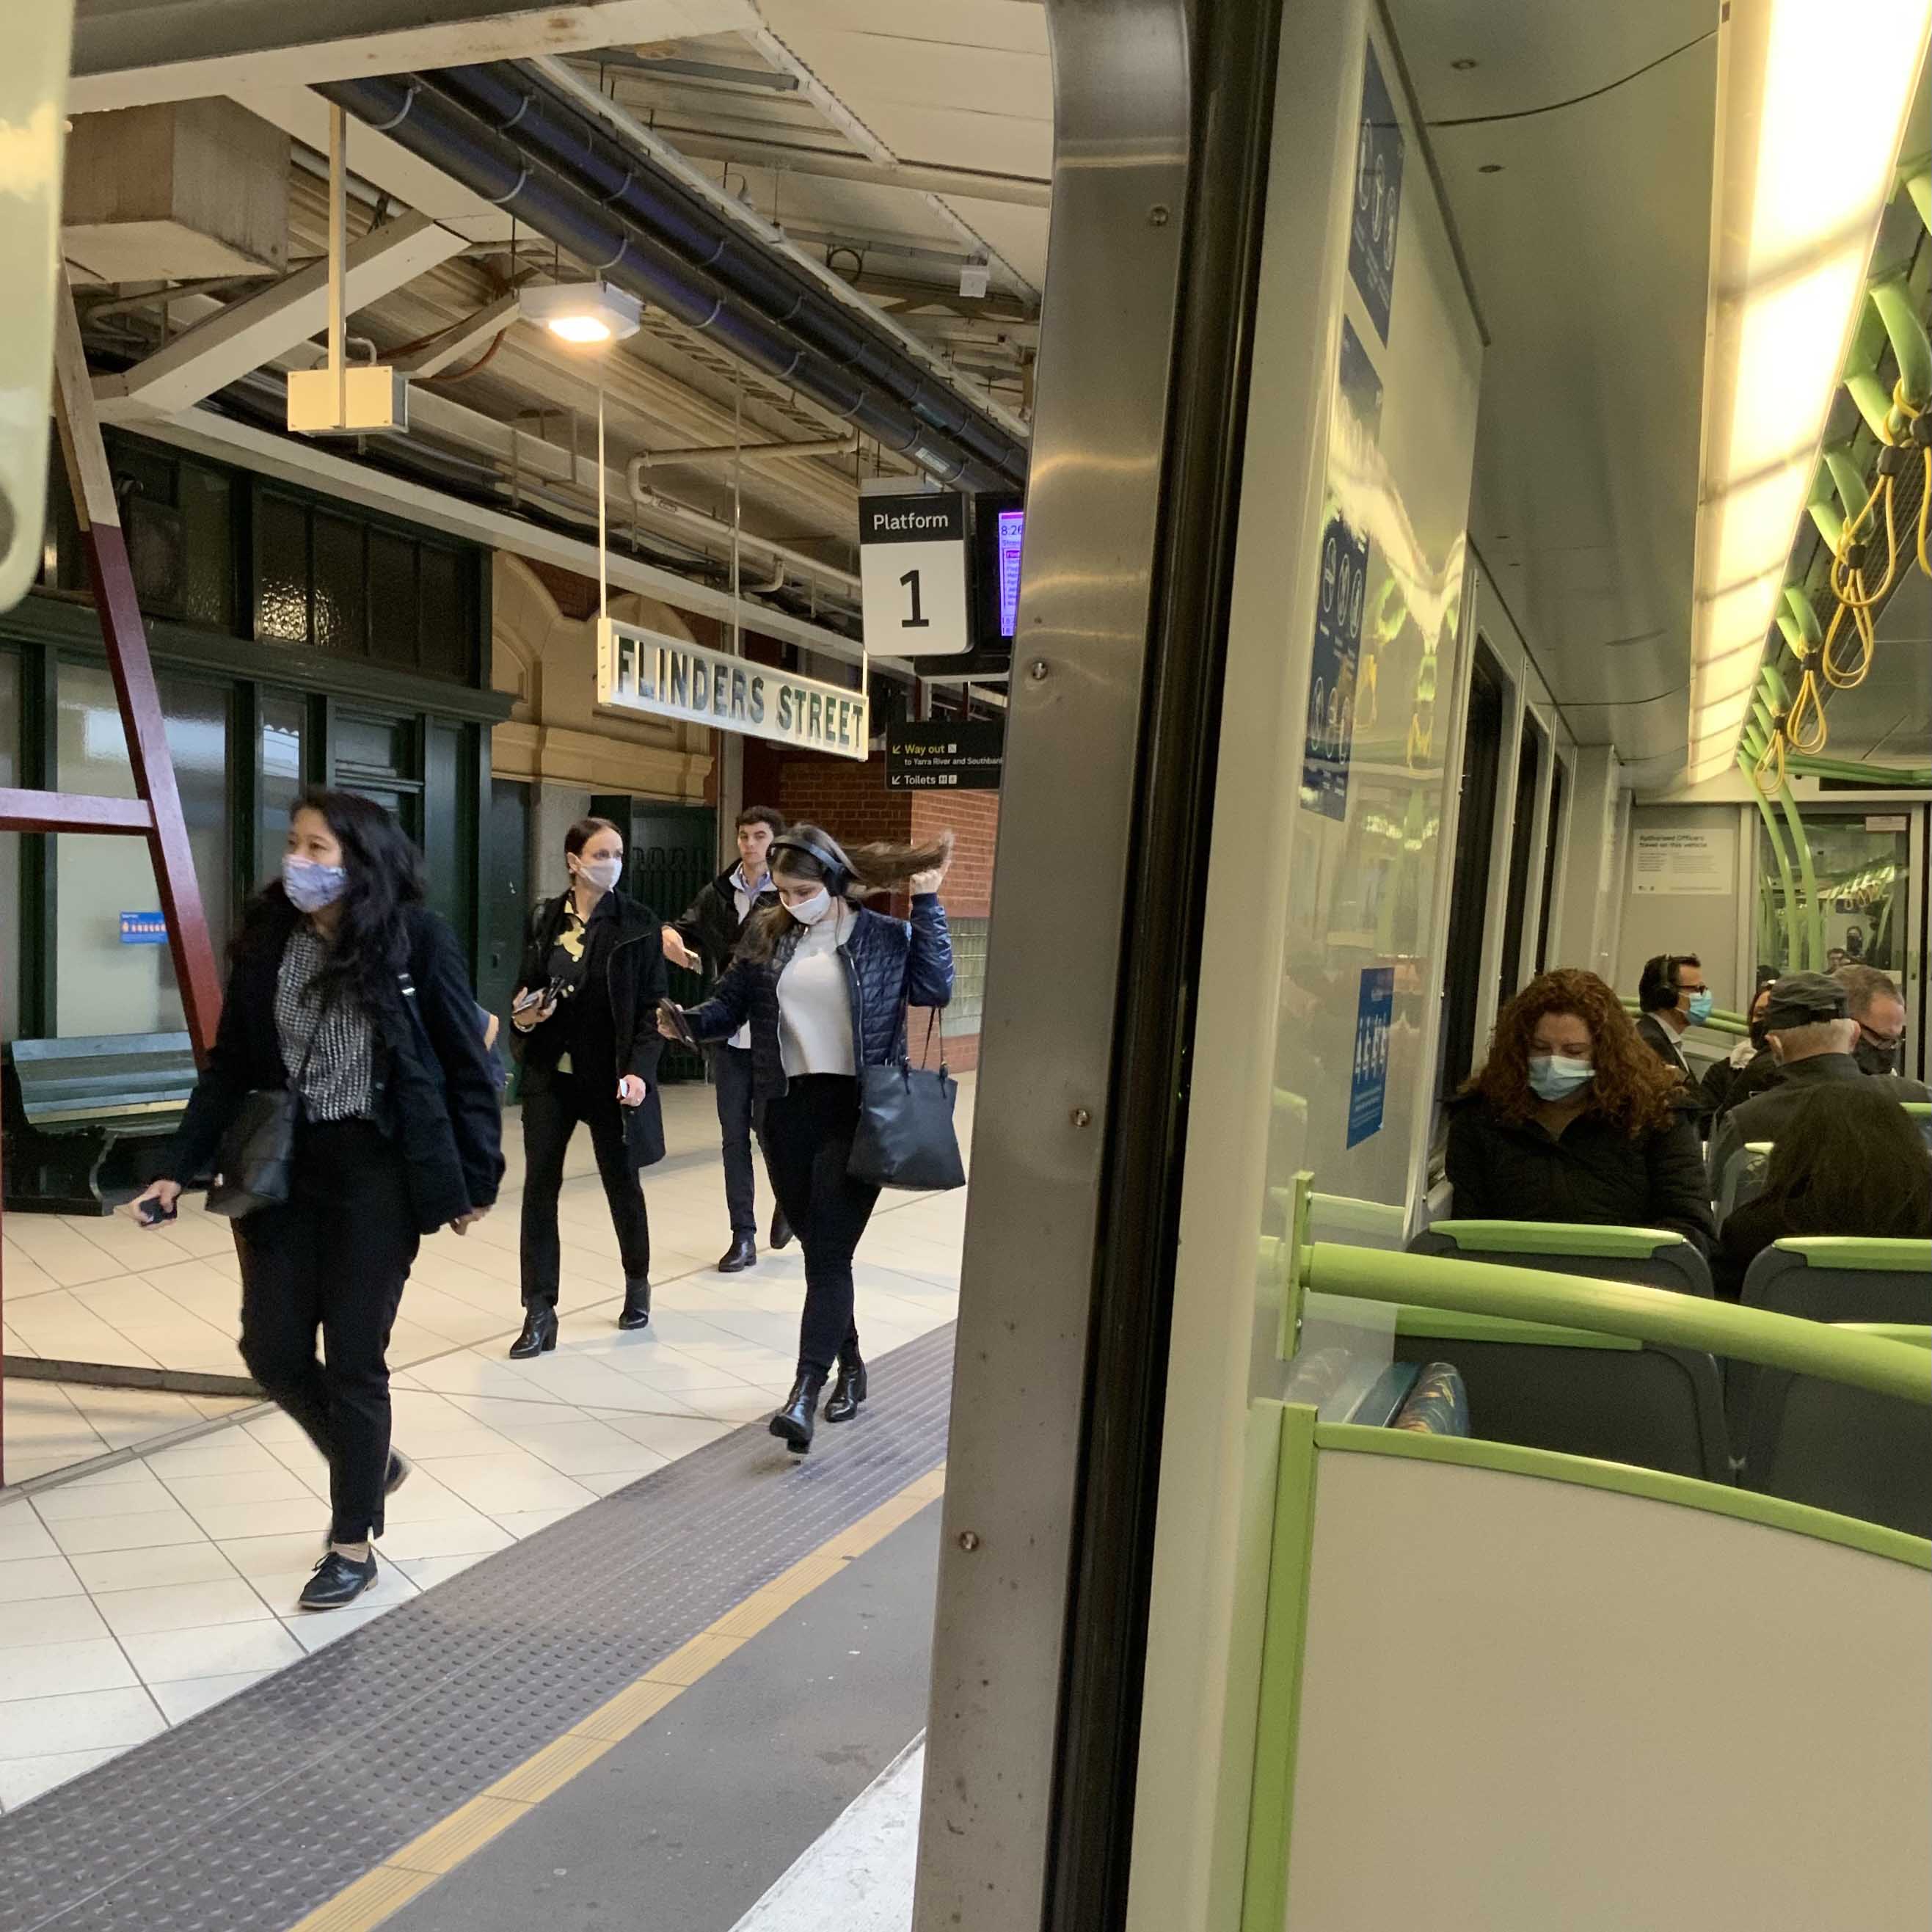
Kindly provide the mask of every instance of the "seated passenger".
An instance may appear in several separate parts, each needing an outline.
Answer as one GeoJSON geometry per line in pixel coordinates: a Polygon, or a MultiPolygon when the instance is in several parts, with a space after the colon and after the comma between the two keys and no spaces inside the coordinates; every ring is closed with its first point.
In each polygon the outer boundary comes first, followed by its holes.
{"type": "MultiPolygon", "coordinates": [[[[1868,1077],[1854,1050],[1862,1038],[1860,1024],[1849,1015],[1847,989],[1836,978],[1809,972],[1790,974],[1773,982],[1763,1024],[1780,1075],[1776,1084],[1731,1106],[1718,1124],[1712,1140],[1709,1172],[1712,1197],[1718,1198],[1726,1165],[1748,1142],[1778,1142],[1784,1124],[1806,1094],[1823,1084],[1860,1082],[1868,1077]]],[[[1924,1101],[1928,1091],[1920,1083],[1887,1076],[1886,1092],[1895,1101],[1924,1101]]]]}
{"type": "Polygon", "coordinates": [[[1905,1035],[1906,1007],[1898,987],[1884,972],[1862,964],[1848,962],[1832,975],[1846,989],[1850,1017],[1858,1022],[1858,1036],[1852,1051],[1862,1071],[1870,1076],[1897,1075],[1905,1035]]]}
{"type": "Polygon", "coordinates": [[[1745,1274],[1757,1254],[1780,1238],[1811,1234],[1924,1238],[1932,1235],[1932,1160],[1916,1126],[1885,1087],[1867,1081],[1834,1082],[1802,1088],[1784,1118],[1763,1191],[1726,1218],[1712,1267],[1716,1293],[1730,1300],[1739,1299],[1745,1274]]]}
{"type": "Polygon", "coordinates": [[[1759,988],[1748,1012],[1748,1031],[1727,1058],[1708,1067],[1701,1083],[1706,1114],[1713,1118],[1748,1095],[1740,1090],[1760,1061],[1771,1057],[1762,1018],[1769,1004],[1770,984],[1767,982],[1759,988]]]}
{"type": "Polygon", "coordinates": [[[1637,995],[1640,1012],[1635,1027],[1638,1035],[1666,1066],[1688,1083],[1691,1068],[1680,1044],[1682,1034],[1693,1024],[1700,1024],[1709,1017],[1714,1001],[1696,954],[1655,956],[1646,962],[1640,974],[1637,995]]]}
{"type": "Polygon", "coordinates": [[[1498,1016],[1487,1062],[1453,1105],[1446,1164],[1457,1218],[1648,1226],[1679,1233],[1708,1254],[1713,1232],[1694,1115],[1678,1099],[1678,1084],[1638,1036],[1612,989],[1594,974],[1566,968],[1538,976],[1507,1004],[1498,1016]]]}

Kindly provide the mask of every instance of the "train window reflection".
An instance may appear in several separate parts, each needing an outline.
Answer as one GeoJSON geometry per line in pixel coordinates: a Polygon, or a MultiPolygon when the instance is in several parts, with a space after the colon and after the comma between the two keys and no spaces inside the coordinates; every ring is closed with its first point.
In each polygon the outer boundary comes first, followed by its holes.
{"type": "Polygon", "coordinates": [[[1468,1074],[1474,1064],[1477,1015],[1482,976],[1481,952],[1496,823],[1496,792],[1503,748],[1505,687],[1502,674],[1486,648],[1479,642],[1472,671],[1460,784],[1460,798],[1446,946],[1443,1014],[1438,1064],[1438,1092],[1447,1098],[1468,1074]]]}

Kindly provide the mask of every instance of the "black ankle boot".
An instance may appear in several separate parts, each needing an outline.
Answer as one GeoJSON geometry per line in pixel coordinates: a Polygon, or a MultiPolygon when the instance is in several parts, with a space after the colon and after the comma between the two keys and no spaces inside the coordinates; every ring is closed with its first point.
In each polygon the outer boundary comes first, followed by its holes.
{"type": "Polygon", "coordinates": [[[814,1371],[800,1370],[785,1404],[770,1419],[770,1432],[784,1441],[795,1454],[808,1454],[814,1433],[818,1400],[824,1385],[825,1376],[814,1371]]]}
{"type": "Polygon", "coordinates": [[[769,1231],[769,1245],[774,1252],[782,1251],[794,1239],[794,1232],[782,1208],[775,1205],[769,1231]]]}
{"type": "Polygon", "coordinates": [[[547,1304],[538,1303],[529,1305],[522,1330],[508,1352],[511,1360],[527,1359],[555,1349],[558,1336],[558,1318],[555,1309],[547,1304]]]}
{"type": "Polygon", "coordinates": [[[856,1354],[849,1360],[842,1356],[838,1361],[832,1390],[824,1410],[824,1420],[829,1424],[840,1424],[852,1419],[868,1396],[866,1366],[856,1354]]]}
{"type": "Polygon", "coordinates": [[[716,1272],[728,1274],[742,1271],[758,1265],[758,1252],[754,1238],[748,1234],[734,1236],[730,1246],[716,1264],[716,1272]]]}
{"type": "Polygon", "coordinates": [[[648,1327],[651,1312],[651,1284],[647,1277],[627,1277],[624,1303],[616,1324],[621,1330],[634,1330],[648,1327]]]}

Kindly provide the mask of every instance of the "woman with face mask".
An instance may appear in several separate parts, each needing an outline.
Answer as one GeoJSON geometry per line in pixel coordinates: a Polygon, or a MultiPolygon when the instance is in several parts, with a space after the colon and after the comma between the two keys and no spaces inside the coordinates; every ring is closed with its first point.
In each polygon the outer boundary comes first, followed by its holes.
{"type": "Polygon", "coordinates": [[[668,976],[655,914],[616,888],[622,869],[624,840],[609,820],[590,817],[572,825],[563,841],[568,890],[534,909],[511,1019],[523,1070],[521,1096],[525,1165],[520,1248],[524,1326],[508,1353],[524,1360],[556,1347],[561,1268],[557,1206],[567,1148],[578,1124],[588,1126],[618,1243],[626,1282],[618,1327],[634,1330],[649,1325],[651,1304],[650,1228],[638,1172],[664,1158],[664,1148],[656,1066],[663,1048],[654,1024],[656,1005],[667,993],[668,976]]]}
{"type": "Polygon", "coordinates": [[[1677,1080],[1640,1037],[1611,988],[1594,974],[1568,968],[1539,976],[1508,1002],[1498,1016],[1488,1060],[1453,1105],[1446,1162],[1456,1217],[1658,1227],[1682,1233],[1707,1254],[1714,1233],[1694,1114],[1677,1080]]]}
{"type": "Polygon", "coordinates": [[[666,1036],[719,1040],[750,1022],[754,1100],[763,1114],[762,1138],[775,1192],[802,1247],[806,1284],[795,1383],[769,1426],[797,1454],[810,1450],[823,1388],[836,1365],[837,1376],[824,1418],[832,1424],[852,1420],[869,1392],[854,1318],[854,1254],[880,1192],[847,1172],[859,1112],[859,1068],[893,1064],[903,1050],[907,1005],[942,1009],[950,999],[954,976],[950,933],[938,893],[952,847],[950,832],[927,848],[878,845],[845,850],[818,827],[800,824],[774,839],[770,850],[770,875],[781,903],[752,916],[732,964],[704,1006],[659,1019],[666,1036]],[[888,917],[861,904],[866,896],[902,886],[910,893],[910,922],[888,917]]]}
{"type": "Polygon", "coordinates": [[[446,1225],[460,1234],[490,1209],[502,1174],[497,1094],[461,949],[449,926],[427,908],[416,850],[382,807],[344,791],[310,792],[293,808],[281,877],[252,904],[237,941],[217,1038],[158,1179],[133,1205],[147,1226],[172,1218],[182,1189],[219,1164],[223,1138],[254,1093],[292,1089],[298,1102],[286,1200],[256,1206],[236,1221],[242,1275],[241,1354],[252,1375],[306,1432],[329,1465],[332,1516],[326,1551],[298,1600],[304,1611],[348,1604],[376,1580],[372,1540],[382,1533],[385,1500],[409,1472],[391,1446],[387,1340],[422,1235],[446,1225]]]}

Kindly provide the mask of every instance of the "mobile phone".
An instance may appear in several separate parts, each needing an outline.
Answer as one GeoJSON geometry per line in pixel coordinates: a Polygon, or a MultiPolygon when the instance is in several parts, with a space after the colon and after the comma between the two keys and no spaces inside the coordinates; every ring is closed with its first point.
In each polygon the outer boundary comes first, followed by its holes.
{"type": "Polygon", "coordinates": [[[138,1202],[136,1210],[138,1216],[144,1226],[154,1227],[178,1219],[178,1208],[172,1205],[164,1207],[158,1198],[148,1198],[138,1202]]]}
{"type": "Polygon", "coordinates": [[[682,1010],[668,998],[658,1002],[658,1012],[674,1029],[680,1041],[687,1047],[695,1048],[698,1043],[691,1032],[687,1018],[682,1010]]]}
{"type": "Polygon", "coordinates": [[[540,1006],[544,1003],[548,995],[548,988],[539,988],[526,992],[513,1000],[512,1013],[525,1012],[540,1006]]]}

